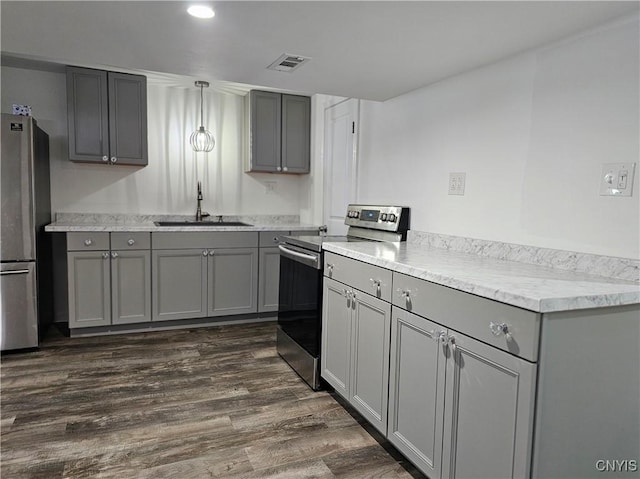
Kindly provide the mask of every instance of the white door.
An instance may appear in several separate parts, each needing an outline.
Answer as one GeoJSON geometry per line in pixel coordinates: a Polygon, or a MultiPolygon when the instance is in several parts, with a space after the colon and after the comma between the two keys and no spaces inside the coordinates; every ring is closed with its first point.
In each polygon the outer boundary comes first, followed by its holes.
{"type": "Polygon", "coordinates": [[[348,204],[356,202],[356,173],[357,147],[359,100],[355,99],[349,99],[325,109],[324,172],[324,196],[323,222],[328,228],[328,234],[335,235],[346,235],[347,228],[344,222],[348,204]]]}

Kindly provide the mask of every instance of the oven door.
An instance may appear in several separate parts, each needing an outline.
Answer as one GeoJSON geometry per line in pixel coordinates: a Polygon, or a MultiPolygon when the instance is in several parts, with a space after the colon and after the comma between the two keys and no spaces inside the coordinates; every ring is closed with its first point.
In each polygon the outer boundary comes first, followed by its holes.
{"type": "Polygon", "coordinates": [[[280,354],[305,381],[316,390],[319,386],[319,364],[321,329],[322,283],[322,254],[306,250],[292,245],[280,245],[280,270],[277,347],[280,354]]]}

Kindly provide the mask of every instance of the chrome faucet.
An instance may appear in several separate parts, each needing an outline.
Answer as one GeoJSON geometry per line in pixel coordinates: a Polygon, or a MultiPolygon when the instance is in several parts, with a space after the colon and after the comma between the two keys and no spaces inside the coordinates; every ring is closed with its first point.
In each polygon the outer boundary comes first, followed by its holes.
{"type": "Polygon", "coordinates": [[[202,221],[204,217],[208,217],[210,213],[204,212],[202,212],[201,203],[203,199],[202,191],[201,187],[201,183],[202,182],[198,181],[197,186],[197,198],[196,221],[198,222],[202,221]]]}

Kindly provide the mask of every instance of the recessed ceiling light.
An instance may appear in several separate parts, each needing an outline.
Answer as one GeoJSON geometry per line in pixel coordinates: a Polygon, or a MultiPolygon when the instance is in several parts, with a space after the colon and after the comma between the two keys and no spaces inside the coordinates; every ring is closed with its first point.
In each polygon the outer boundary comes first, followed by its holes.
{"type": "Polygon", "coordinates": [[[187,12],[194,17],[207,19],[215,16],[215,13],[211,7],[199,5],[188,7],[187,12]]]}

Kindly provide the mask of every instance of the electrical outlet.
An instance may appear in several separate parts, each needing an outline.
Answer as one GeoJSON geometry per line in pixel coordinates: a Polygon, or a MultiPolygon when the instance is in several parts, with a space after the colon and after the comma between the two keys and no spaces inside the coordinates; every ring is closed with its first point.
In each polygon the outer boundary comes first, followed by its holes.
{"type": "Polygon", "coordinates": [[[466,173],[462,172],[456,173],[449,173],[449,182],[448,195],[464,195],[465,187],[466,173]]]}
{"type": "Polygon", "coordinates": [[[635,163],[610,163],[608,164],[603,164],[600,179],[600,196],[632,196],[634,174],[635,172],[635,163]]]}
{"type": "Polygon", "coordinates": [[[271,195],[275,194],[277,188],[277,182],[273,181],[267,181],[264,183],[265,187],[265,194],[267,195],[271,195]]]}

